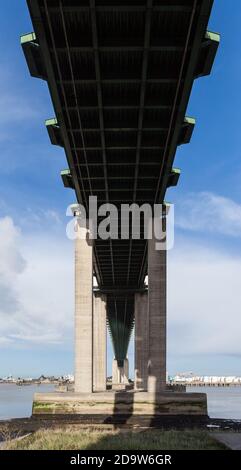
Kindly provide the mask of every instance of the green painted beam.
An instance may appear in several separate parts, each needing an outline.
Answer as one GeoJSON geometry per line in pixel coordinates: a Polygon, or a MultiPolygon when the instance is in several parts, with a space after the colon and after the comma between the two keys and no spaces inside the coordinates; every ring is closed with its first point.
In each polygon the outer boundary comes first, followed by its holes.
{"type": "Polygon", "coordinates": [[[173,187],[177,186],[180,177],[181,171],[181,170],[177,168],[173,168],[169,176],[168,181],[168,186],[166,187],[173,187]]]}
{"type": "Polygon", "coordinates": [[[21,43],[21,45],[27,43],[31,42],[35,42],[37,41],[36,34],[33,32],[29,33],[26,34],[22,35],[21,35],[20,39],[21,43]]]}
{"type": "Polygon", "coordinates": [[[190,117],[186,116],[184,119],[183,125],[181,127],[179,136],[178,145],[187,144],[191,141],[192,136],[196,122],[195,118],[190,117]]]}
{"type": "Polygon", "coordinates": [[[47,119],[45,122],[46,127],[51,126],[58,126],[59,128],[58,123],[58,122],[56,118],[50,118],[52,119],[47,119]]]}
{"type": "Polygon", "coordinates": [[[221,36],[220,34],[215,32],[207,31],[205,37],[205,39],[210,40],[219,44],[221,40],[221,36]]]}
{"type": "Polygon", "coordinates": [[[197,78],[205,76],[210,75],[214,62],[220,42],[221,36],[217,33],[207,31],[203,40],[200,51],[195,73],[195,78],[197,78]]]}
{"type": "Polygon", "coordinates": [[[21,44],[25,57],[29,70],[31,76],[37,78],[45,80],[47,79],[45,64],[43,58],[39,44],[36,37],[36,34],[33,32],[26,34],[22,35],[20,39],[21,44]]]}
{"type": "Polygon", "coordinates": [[[116,297],[116,300],[111,300],[107,294],[107,319],[108,327],[112,341],[115,357],[118,361],[122,361],[126,358],[130,340],[132,332],[134,325],[134,293],[131,299],[126,299],[123,295],[122,301],[119,301],[116,297]]]}
{"type": "Polygon", "coordinates": [[[63,147],[63,141],[60,127],[56,118],[52,118],[45,121],[45,123],[49,136],[50,140],[52,144],[58,146],[63,147]]]}
{"type": "Polygon", "coordinates": [[[61,175],[64,186],[64,187],[74,189],[74,185],[72,175],[69,169],[64,169],[66,170],[61,171],[61,175]]]}

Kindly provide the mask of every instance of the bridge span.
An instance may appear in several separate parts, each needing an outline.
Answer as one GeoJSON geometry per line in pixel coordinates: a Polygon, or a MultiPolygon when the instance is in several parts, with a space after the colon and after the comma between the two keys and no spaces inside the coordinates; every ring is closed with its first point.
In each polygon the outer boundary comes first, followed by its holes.
{"type": "MultiPolygon", "coordinates": [[[[122,204],[154,205],[163,203],[162,219],[165,224],[166,212],[165,196],[168,188],[177,185],[181,171],[173,166],[178,146],[189,143],[195,126],[195,119],[185,115],[193,84],[197,78],[210,74],[219,42],[219,35],[207,30],[213,0],[27,0],[34,29],[33,33],[22,36],[21,42],[31,76],[46,80],[53,104],[54,117],[45,122],[51,143],[64,148],[68,165],[61,174],[64,186],[73,190],[73,201],[85,206],[89,225],[84,238],[77,238],[75,246],[75,301],[75,392],[82,393],[106,390],[106,325],[108,324],[114,347],[113,380],[118,385],[128,380],[128,349],[131,333],[135,322],[135,389],[158,393],[165,390],[166,380],[166,249],[155,250],[155,237],[148,240],[143,236],[144,224],[142,220],[140,240],[131,236],[125,239],[115,238],[89,240],[88,235],[92,222],[88,209],[89,196],[96,196],[98,209],[103,203],[114,204],[120,214],[122,204]],[[97,280],[98,288],[93,288],[93,275],[97,280]],[[148,287],[144,282],[148,274],[148,287]]],[[[80,216],[78,207],[74,206],[73,211],[78,221],[80,216]]],[[[80,224],[76,223],[76,230],[81,232],[80,224]]]]}

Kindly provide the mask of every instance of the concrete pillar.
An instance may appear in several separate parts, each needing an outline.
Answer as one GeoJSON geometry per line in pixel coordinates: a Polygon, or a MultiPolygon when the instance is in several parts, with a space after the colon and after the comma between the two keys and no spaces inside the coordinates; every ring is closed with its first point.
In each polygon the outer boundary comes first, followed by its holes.
{"type": "Polygon", "coordinates": [[[166,249],[156,250],[156,241],[154,233],[152,239],[148,240],[148,312],[149,334],[149,347],[148,370],[148,392],[155,393],[163,391],[166,385],[166,249]]]}
{"type": "Polygon", "coordinates": [[[113,360],[112,367],[112,385],[120,385],[118,384],[128,385],[129,383],[129,362],[127,358],[126,358],[123,363],[123,366],[119,367],[118,365],[118,361],[115,359],[113,360]]]}
{"type": "Polygon", "coordinates": [[[117,360],[115,358],[112,363],[112,387],[115,384],[119,384],[120,382],[120,378],[119,369],[117,364],[117,360]]]}
{"type": "Polygon", "coordinates": [[[135,380],[135,390],[147,391],[147,375],[148,353],[148,296],[147,292],[145,293],[139,293],[135,294],[135,380]]]}
{"type": "Polygon", "coordinates": [[[106,391],[107,362],[106,350],[107,348],[107,336],[106,313],[106,301],[105,296],[101,296],[100,294],[94,294],[94,307],[93,322],[94,326],[93,339],[93,387],[94,391],[106,391]]]}
{"type": "Polygon", "coordinates": [[[127,357],[124,361],[124,365],[122,369],[121,375],[122,379],[121,379],[123,383],[128,385],[129,383],[129,361],[127,357]]]}
{"type": "Polygon", "coordinates": [[[77,237],[75,243],[75,392],[82,393],[92,393],[93,389],[93,240],[88,240],[89,230],[81,226],[80,221],[76,218],[75,229],[77,237]]]}

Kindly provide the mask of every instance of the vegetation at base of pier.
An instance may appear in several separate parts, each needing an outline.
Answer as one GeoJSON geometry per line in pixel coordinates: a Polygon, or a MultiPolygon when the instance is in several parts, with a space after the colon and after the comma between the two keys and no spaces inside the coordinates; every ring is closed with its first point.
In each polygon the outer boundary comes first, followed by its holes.
{"type": "Polygon", "coordinates": [[[12,450],[109,450],[199,450],[225,450],[225,446],[219,443],[206,431],[194,430],[179,431],[175,430],[156,430],[128,431],[103,431],[91,429],[80,430],[70,427],[63,429],[58,429],[40,430],[22,440],[11,441],[6,443],[5,449],[12,450]]]}

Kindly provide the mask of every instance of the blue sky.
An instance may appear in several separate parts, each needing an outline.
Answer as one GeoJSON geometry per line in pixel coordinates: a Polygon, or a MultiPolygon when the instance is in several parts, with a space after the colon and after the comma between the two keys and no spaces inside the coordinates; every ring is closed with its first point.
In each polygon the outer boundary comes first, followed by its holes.
{"type": "MultiPolygon", "coordinates": [[[[0,355],[0,375],[11,374],[37,375],[41,373],[71,373],[73,369],[73,245],[65,237],[66,207],[74,201],[74,192],[63,188],[59,172],[67,166],[64,151],[51,145],[43,122],[54,115],[46,83],[30,78],[20,45],[19,36],[32,30],[25,0],[5,1],[0,21],[0,138],[1,154],[0,225],[0,355]]],[[[196,117],[197,123],[190,145],[181,147],[177,153],[175,165],[183,170],[178,188],[169,190],[167,200],[175,203],[176,222],[175,247],[169,255],[168,368],[170,373],[190,370],[202,374],[241,374],[241,317],[240,313],[241,297],[240,281],[241,277],[241,163],[240,128],[241,90],[240,27],[241,5],[239,0],[232,0],[232,8],[227,0],[215,1],[209,29],[221,33],[221,44],[211,76],[196,81],[187,114],[196,117]]],[[[109,365],[112,354],[109,344],[109,365]]],[[[129,355],[133,360],[133,346],[129,355]]]]}

